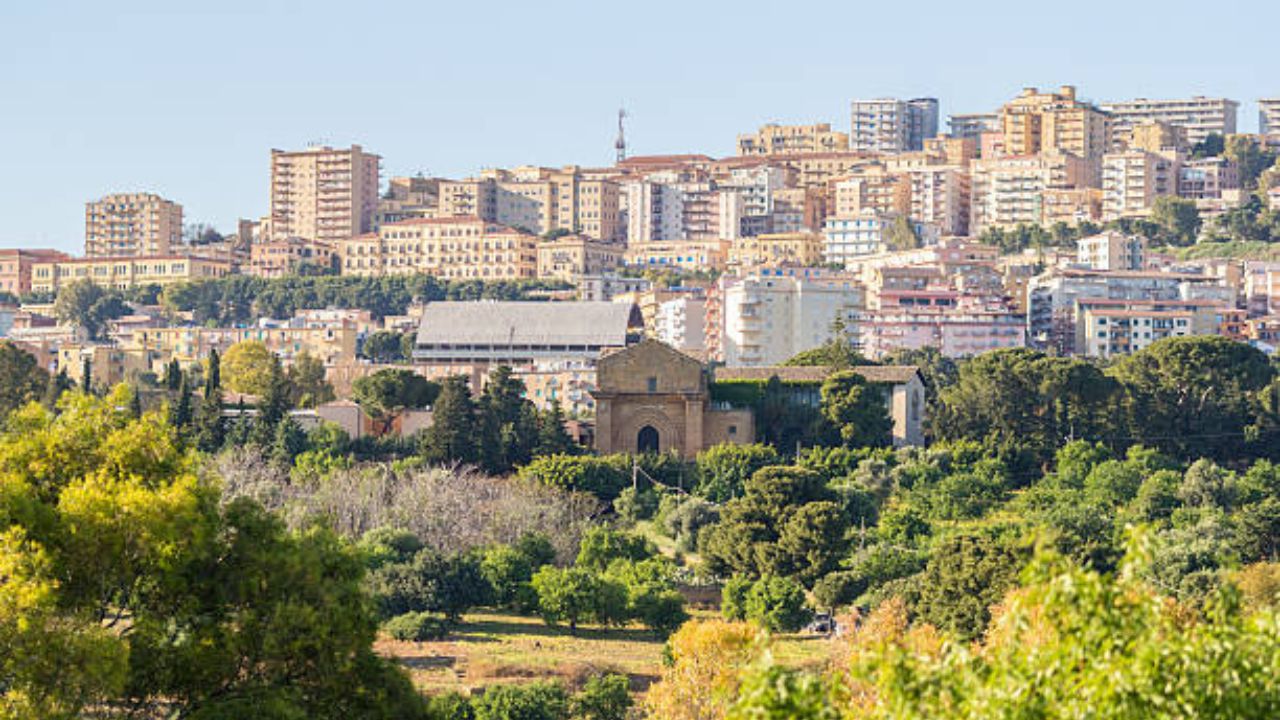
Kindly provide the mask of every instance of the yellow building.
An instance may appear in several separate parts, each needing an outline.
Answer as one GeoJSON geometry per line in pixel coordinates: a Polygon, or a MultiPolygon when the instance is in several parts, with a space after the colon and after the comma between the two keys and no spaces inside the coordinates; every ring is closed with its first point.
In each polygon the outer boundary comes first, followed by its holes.
{"type": "Polygon", "coordinates": [[[439,217],[474,217],[540,234],[561,230],[605,241],[620,239],[624,229],[621,223],[619,186],[611,180],[586,176],[578,166],[567,166],[558,170],[528,166],[510,170],[500,169],[486,170],[480,177],[457,181],[442,181],[439,185],[439,217]]]}
{"type": "Polygon", "coordinates": [[[628,249],[625,255],[626,265],[660,269],[668,268],[693,271],[723,269],[727,260],[731,240],[706,239],[704,240],[689,240],[661,241],[644,243],[628,249]]]}
{"type": "Polygon", "coordinates": [[[1094,106],[1076,98],[1076,89],[1070,85],[1061,87],[1057,92],[1041,92],[1034,87],[1025,89],[1020,96],[1005,104],[1000,110],[1000,120],[1005,154],[1013,156],[1032,155],[1047,151],[1069,153],[1084,160],[1086,182],[1095,188],[1100,183],[1102,158],[1108,147],[1108,116],[1094,106]]]}
{"type": "Polygon", "coordinates": [[[598,275],[618,267],[622,262],[624,251],[619,245],[597,241],[581,235],[570,235],[550,240],[545,240],[537,244],[537,277],[544,279],[558,279],[572,281],[584,275],[598,275]]]}
{"type": "Polygon", "coordinates": [[[272,149],[271,154],[270,239],[296,237],[331,243],[372,230],[378,199],[380,157],[366,152],[357,144],[347,149],[316,147],[294,152],[272,149]]]}
{"type": "Polygon", "coordinates": [[[358,330],[355,322],[343,321],[323,325],[307,327],[265,327],[231,328],[177,327],[137,329],[123,349],[137,353],[142,353],[151,358],[157,369],[171,359],[176,359],[184,366],[189,366],[206,359],[214,348],[221,354],[237,343],[252,340],[261,342],[287,365],[302,353],[318,358],[327,366],[355,359],[358,330]]]}
{"type": "Polygon", "coordinates": [[[847,133],[832,131],[828,123],[809,125],[789,125],[767,124],[761,127],[756,133],[740,135],[737,140],[738,156],[848,151],[849,147],[849,137],[847,133]]]}
{"type": "Polygon", "coordinates": [[[825,237],[819,233],[797,233],[765,234],[752,237],[744,237],[734,240],[729,250],[728,263],[743,269],[783,266],[814,267],[821,264],[825,237]]]}
{"type": "Polygon", "coordinates": [[[537,237],[476,218],[449,217],[415,219],[383,225],[376,233],[347,238],[337,244],[341,274],[369,276],[424,274],[453,279],[514,279],[537,277],[537,237]]]}
{"type": "Polygon", "coordinates": [[[87,278],[99,285],[119,289],[149,285],[165,285],[182,282],[223,277],[231,272],[231,263],[227,260],[191,255],[160,255],[156,256],[86,258],[35,263],[32,268],[32,292],[54,293],[63,285],[87,278]]]}
{"type": "Polygon", "coordinates": [[[85,241],[85,254],[89,257],[164,255],[181,245],[182,235],[183,210],[181,205],[151,193],[123,193],[110,195],[86,204],[85,241]]]}

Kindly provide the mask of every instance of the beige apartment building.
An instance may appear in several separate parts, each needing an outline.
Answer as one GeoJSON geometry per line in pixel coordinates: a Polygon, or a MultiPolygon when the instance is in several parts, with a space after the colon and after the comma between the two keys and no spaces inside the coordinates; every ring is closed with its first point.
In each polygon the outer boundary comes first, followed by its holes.
{"type": "Polygon", "coordinates": [[[222,355],[234,344],[246,341],[260,341],[288,366],[299,355],[305,353],[322,361],[325,365],[330,366],[355,359],[358,331],[355,322],[344,321],[340,323],[306,327],[258,327],[236,328],[174,327],[138,329],[134,332],[125,350],[146,354],[157,368],[172,359],[177,359],[182,366],[189,366],[205,360],[215,348],[222,355]]]}
{"type": "Polygon", "coordinates": [[[0,291],[19,296],[32,292],[33,288],[33,267],[41,263],[51,263],[72,259],[65,253],[50,249],[0,249],[0,291]]]}
{"type": "Polygon", "coordinates": [[[1021,224],[1044,224],[1049,218],[1050,213],[1046,212],[1046,194],[1052,190],[1076,190],[1084,187],[1087,174],[1086,162],[1077,155],[1052,151],[1040,154],[977,160],[972,165],[972,193],[970,233],[977,234],[990,227],[1009,227],[1021,224]]]}
{"type": "Polygon", "coordinates": [[[250,258],[245,270],[246,274],[268,278],[282,277],[300,272],[305,267],[309,267],[314,271],[328,271],[333,269],[336,255],[332,246],[326,243],[295,237],[291,237],[255,243],[250,247],[250,258]]]}
{"type": "Polygon", "coordinates": [[[341,274],[369,276],[424,274],[451,279],[487,279],[491,280],[533,278],[537,276],[537,237],[514,229],[475,218],[448,217],[411,220],[383,225],[378,232],[347,238],[337,243],[341,274]]]}
{"type": "Polygon", "coordinates": [[[537,276],[542,279],[556,279],[575,281],[585,275],[599,275],[614,269],[622,264],[624,249],[620,245],[598,241],[582,235],[570,235],[537,243],[537,276]]]}
{"type": "Polygon", "coordinates": [[[1159,121],[1150,121],[1134,125],[1119,137],[1119,144],[1132,150],[1142,150],[1153,153],[1168,152],[1179,152],[1184,150],[1188,147],[1186,130],[1168,123],[1159,121]]]}
{"type": "Polygon", "coordinates": [[[232,272],[231,263],[227,260],[191,255],[157,255],[153,256],[84,258],[39,262],[32,265],[32,292],[55,293],[61,286],[80,280],[87,279],[102,286],[118,289],[149,285],[163,285],[222,277],[232,272]]]}
{"type": "Polygon", "coordinates": [[[1054,92],[1041,92],[1035,87],[1024,89],[1020,96],[1002,106],[1000,115],[1004,154],[1011,156],[1033,155],[1041,152],[1054,151],[1075,155],[1084,161],[1086,183],[1093,187],[1098,187],[1101,179],[1101,162],[1109,143],[1107,115],[1093,105],[1077,99],[1075,87],[1067,85],[1054,92]]]}
{"type": "Polygon", "coordinates": [[[151,193],[122,193],[108,195],[96,201],[86,203],[85,240],[85,253],[87,257],[109,257],[155,255],[165,255],[178,248],[182,242],[183,209],[181,205],[151,193]]]}
{"type": "Polygon", "coordinates": [[[820,233],[794,233],[766,234],[750,237],[742,237],[735,239],[730,247],[728,259],[729,264],[743,270],[764,267],[790,266],[797,267],[813,267],[823,264],[824,236],[820,233]]]}
{"type": "Polygon", "coordinates": [[[319,146],[300,151],[271,150],[270,239],[297,237],[331,244],[372,230],[378,199],[380,156],[365,152],[358,144],[346,149],[319,146]]]}
{"type": "Polygon", "coordinates": [[[1191,98],[1162,100],[1141,98],[1128,101],[1101,103],[1101,109],[1111,115],[1110,125],[1114,144],[1118,145],[1135,125],[1152,122],[1164,122],[1184,130],[1187,142],[1193,145],[1202,141],[1210,134],[1224,136],[1236,133],[1239,102],[1229,99],[1197,96],[1191,98]]]}
{"type": "Polygon", "coordinates": [[[737,140],[738,156],[848,151],[849,147],[849,137],[847,133],[832,131],[828,123],[809,125],[789,125],[767,124],[761,127],[756,133],[739,135],[737,140]]]}
{"type": "Polygon", "coordinates": [[[497,169],[484,171],[480,177],[454,181],[441,181],[439,185],[439,217],[477,217],[498,224],[524,229],[533,234],[544,234],[559,230],[583,234],[598,240],[613,241],[621,238],[624,229],[621,219],[619,186],[612,180],[587,176],[578,166],[567,166],[558,170],[538,167],[522,167],[511,170],[497,169]]]}
{"type": "Polygon", "coordinates": [[[1178,154],[1155,153],[1137,149],[1105,154],[1103,162],[1103,219],[1107,221],[1128,217],[1142,217],[1148,215],[1157,197],[1177,194],[1180,163],[1178,154]]]}

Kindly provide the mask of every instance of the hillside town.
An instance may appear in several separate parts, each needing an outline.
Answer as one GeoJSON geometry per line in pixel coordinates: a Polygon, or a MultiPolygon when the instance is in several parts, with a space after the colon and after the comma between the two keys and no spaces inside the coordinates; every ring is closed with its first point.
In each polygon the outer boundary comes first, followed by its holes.
{"type": "Polygon", "coordinates": [[[208,225],[187,223],[180,202],[153,192],[117,192],[86,202],[83,256],[38,247],[0,250],[0,334],[35,355],[43,368],[74,383],[154,382],[173,363],[188,369],[244,340],[260,341],[288,367],[299,355],[320,360],[338,399],[310,411],[360,436],[372,426],[346,401],[353,381],[390,365],[406,365],[429,379],[467,373],[476,389],[494,366],[511,366],[540,409],[557,403],[589,433],[598,413],[597,362],[648,337],[725,374],[776,366],[834,340],[846,341],[869,364],[930,348],[955,359],[995,349],[1029,347],[1063,355],[1109,358],[1129,354],[1168,336],[1221,335],[1274,353],[1280,337],[1280,258],[1247,248],[1280,235],[1280,99],[1260,100],[1259,134],[1237,133],[1238,101],[1222,98],[1089,102],[1065,85],[1052,91],[1028,87],[993,112],[949,115],[944,126],[936,98],[854,100],[847,125],[768,125],[738,136],[733,157],[698,155],[628,156],[623,113],[619,114],[614,166],[489,168],[469,178],[381,177],[381,157],[358,145],[269,151],[270,211],[223,234],[208,225]],[[253,302],[238,317],[208,317],[189,298],[212,284],[233,285],[239,275],[278,285],[333,277],[371,280],[428,276],[442,284],[471,285],[481,299],[417,297],[390,309],[357,297],[326,304],[302,300],[283,314],[253,302]],[[87,281],[125,300],[92,322],[54,307],[58,296],[87,281]],[[506,287],[500,301],[483,288],[506,287]]]}

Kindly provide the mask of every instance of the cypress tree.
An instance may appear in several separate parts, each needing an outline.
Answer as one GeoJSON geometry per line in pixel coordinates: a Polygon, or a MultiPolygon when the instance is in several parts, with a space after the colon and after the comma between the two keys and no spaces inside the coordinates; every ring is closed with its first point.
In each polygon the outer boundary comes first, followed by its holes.
{"type": "Polygon", "coordinates": [[[477,407],[471,395],[466,376],[458,375],[446,378],[433,408],[432,424],[424,433],[421,445],[421,454],[427,461],[436,463],[451,462],[476,463],[479,459],[479,448],[477,444],[477,407]]]}

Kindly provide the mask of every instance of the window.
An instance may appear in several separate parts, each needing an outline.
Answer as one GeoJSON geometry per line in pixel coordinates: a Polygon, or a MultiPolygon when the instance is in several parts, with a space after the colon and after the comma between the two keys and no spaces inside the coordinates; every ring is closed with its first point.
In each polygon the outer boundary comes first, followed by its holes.
{"type": "Polygon", "coordinates": [[[657,377],[649,377],[647,380],[647,386],[648,392],[652,393],[657,392],[657,386],[658,384],[657,377]]]}

